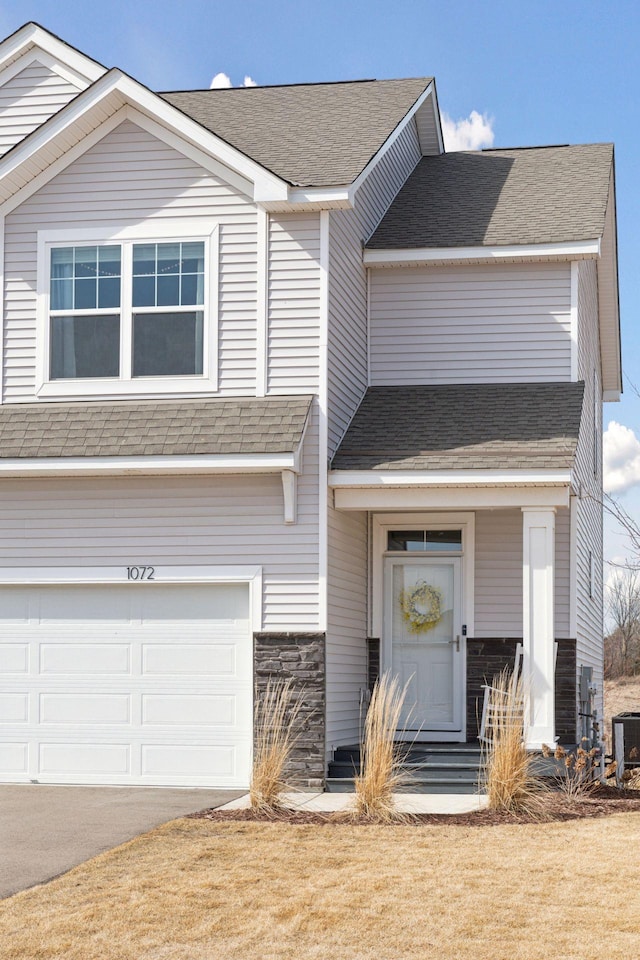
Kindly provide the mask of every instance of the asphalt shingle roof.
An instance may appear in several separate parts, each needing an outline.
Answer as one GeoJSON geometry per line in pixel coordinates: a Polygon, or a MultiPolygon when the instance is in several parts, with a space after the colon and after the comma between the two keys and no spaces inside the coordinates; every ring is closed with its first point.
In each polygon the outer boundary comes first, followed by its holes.
{"type": "Polygon", "coordinates": [[[483,384],[381,387],[369,388],[333,459],[332,468],[338,470],[396,470],[568,468],[573,464],[579,429],[584,389],[583,382],[520,384],[483,384]]]}
{"type": "Polygon", "coordinates": [[[458,152],[422,158],[395,199],[367,244],[368,249],[527,244],[576,241],[601,237],[603,231],[613,159],[613,146],[609,144],[496,150],[476,152],[458,152]]]}
{"type": "Polygon", "coordinates": [[[387,139],[430,83],[429,78],[399,80],[363,81],[264,87],[230,88],[162,93],[160,96],[234,147],[289,183],[301,186],[325,186],[351,184],[387,139]]]}
{"type": "Polygon", "coordinates": [[[294,452],[301,441],[312,398],[308,396],[289,397],[185,400],[144,402],[7,404],[0,407],[0,458],[92,457],[103,456],[276,454],[294,452]]]}

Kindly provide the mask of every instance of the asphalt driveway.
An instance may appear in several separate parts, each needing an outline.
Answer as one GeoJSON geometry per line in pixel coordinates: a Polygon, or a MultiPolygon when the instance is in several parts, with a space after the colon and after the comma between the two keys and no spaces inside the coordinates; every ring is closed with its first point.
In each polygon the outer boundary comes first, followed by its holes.
{"type": "Polygon", "coordinates": [[[219,806],[241,795],[242,791],[206,789],[134,788],[31,785],[0,785],[0,899],[37,884],[48,881],[84,861],[174,818],[206,808],[219,806]]]}

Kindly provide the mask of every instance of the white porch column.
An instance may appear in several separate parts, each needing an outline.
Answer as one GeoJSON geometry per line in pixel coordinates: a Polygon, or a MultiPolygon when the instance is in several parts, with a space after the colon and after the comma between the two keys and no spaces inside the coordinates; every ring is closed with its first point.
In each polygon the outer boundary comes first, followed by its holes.
{"type": "Polygon", "coordinates": [[[555,509],[523,508],[523,674],[528,720],[527,747],[538,750],[543,743],[551,745],[555,742],[554,611],[555,509]]]}

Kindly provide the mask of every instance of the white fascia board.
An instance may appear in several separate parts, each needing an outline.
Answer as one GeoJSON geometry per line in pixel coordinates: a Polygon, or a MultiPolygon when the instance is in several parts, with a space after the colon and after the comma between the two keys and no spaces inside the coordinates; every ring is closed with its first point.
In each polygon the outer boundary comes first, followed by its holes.
{"type": "Polygon", "coordinates": [[[36,46],[90,82],[94,82],[106,72],[106,68],[87,57],[38,25],[32,22],[26,24],[15,33],[0,44],[0,83],[4,82],[1,73],[5,64],[9,64],[32,46],[36,46]]]}
{"type": "Polygon", "coordinates": [[[335,509],[347,511],[400,511],[505,509],[510,508],[568,508],[570,501],[570,487],[564,486],[429,487],[393,488],[343,488],[334,490],[335,509]]]}
{"type": "Polygon", "coordinates": [[[364,264],[370,266],[390,266],[412,264],[475,260],[497,260],[518,258],[523,259],[545,257],[555,257],[564,259],[579,258],[598,258],[600,254],[600,239],[573,242],[491,246],[395,249],[364,249],[364,264]]]}
{"type": "Polygon", "coordinates": [[[435,78],[432,83],[433,90],[432,91],[432,99],[436,121],[436,132],[437,130],[439,148],[441,154],[445,152],[443,133],[442,128],[441,115],[439,107],[437,92],[437,90],[435,78]]]}
{"type": "Polygon", "coordinates": [[[619,402],[621,399],[621,391],[616,389],[607,389],[603,391],[603,402],[619,402]]]}
{"type": "Polygon", "coordinates": [[[329,473],[329,485],[335,488],[351,488],[396,487],[400,488],[452,486],[465,487],[568,485],[571,480],[571,470],[542,469],[538,470],[471,470],[431,470],[427,471],[373,470],[334,470],[329,473]]]}
{"type": "Polygon", "coordinates": [[[349,192],[352,202],[355,194],[398,138],[419,109],[431,94],[433,89],[433,82],[430,82],[423,92],[418,98],[390,135],[352,183],[349,188],[349,192]]]}
{"type": "Polygon", "coordinates": [[[205,455],[115,456],[93,457],[29,458],[8,458],[0,461],[0,477],[106,476],[155,475],[278,473],[286,470],[298,473],[300,449],[294,452],[285,454],[205,455]]]}
{"type": "Polygon", "coordinates": [[[280,209],[290,209],[296,205],[307,207],[312,204],[321,209],[331,208],[335,209],[352,207],[353,204],[349,186],[342,185],[333,187],[290,187],[285,207],[280,201],[263,201],[262,205],[267,209],[274,212],[280,209]]]}
{"type": "Polygon", "coordinates": [[[276,200],[287,199],[289,185],[231,146],[152,92],[116,68],[105,74],[27,138],[0,161],[0,181],[4,180],[33,157],[39,150],[70,129],[82,117],[113,93],[119,93],[123,100],[157,123],[163,124],[184,139],[212,156],[225,166],[238,173],[253,184],[254,200],[269,198],[276,200]]]}

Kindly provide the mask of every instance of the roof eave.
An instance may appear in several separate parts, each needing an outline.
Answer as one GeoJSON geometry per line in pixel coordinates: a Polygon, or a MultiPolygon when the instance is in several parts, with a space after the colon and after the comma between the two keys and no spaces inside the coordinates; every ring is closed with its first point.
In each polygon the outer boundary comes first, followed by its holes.
{"type": "Polygon", "coordinates": [[[65,139],[74,126],[78,127],[78,143],[86,136],[80,130],[79,121],[91,118],[90,113],[100,117],[100,109],[110,98],[119,97],[122,104],[130,104],[153,121],[168,128],[187,142],[209,155],[253,185],[253,198],[256,202],[287,199],[291,186],[225,142],[135,80],[116,68],[103,75],[51,118],[35,130],[0,159],[0,182],[4,191],[0,194],[0,201],[6,213],[12,197],[20,193],[20,203],[27,196],[29,184],[50,167],[51,161],[45,152],[58,140],[65,139]],[[26,182],[23,172],[28,165],[31,174],[26,182]]]}
{"type": "Polygon", "coordinates": [[[297,474],[300,470],[300,442],[291,453],[267,454],[202,455],[119,456],[18,458],[0,459],[0,476],[4,478],[97,476],[197,475],[261,474],[280,473],[286,469],[297,474]]]}
{"type": "Polygon", "coordinates": [[[610,183],[602,242],[602,254],[598,261],[598,301],[600,324],[600,345],[601,355],[603,400],[606,402],[619,400],[623,390],[622,371],[618,273],[616,203],[615,180],[615,167],[612,162],[610,183]]]}
{"type": "Polygon", "coordinates": [[[364,251],[364,263],[368,266],[392,267],[433,263],[482,262],[509,260],[595,259],[601,256],[601,242],[600,237],[578,241],[566,241],[547,243],[490,245],[478,245],[447,247],[375,248],[369,248],[364,251]]]}

